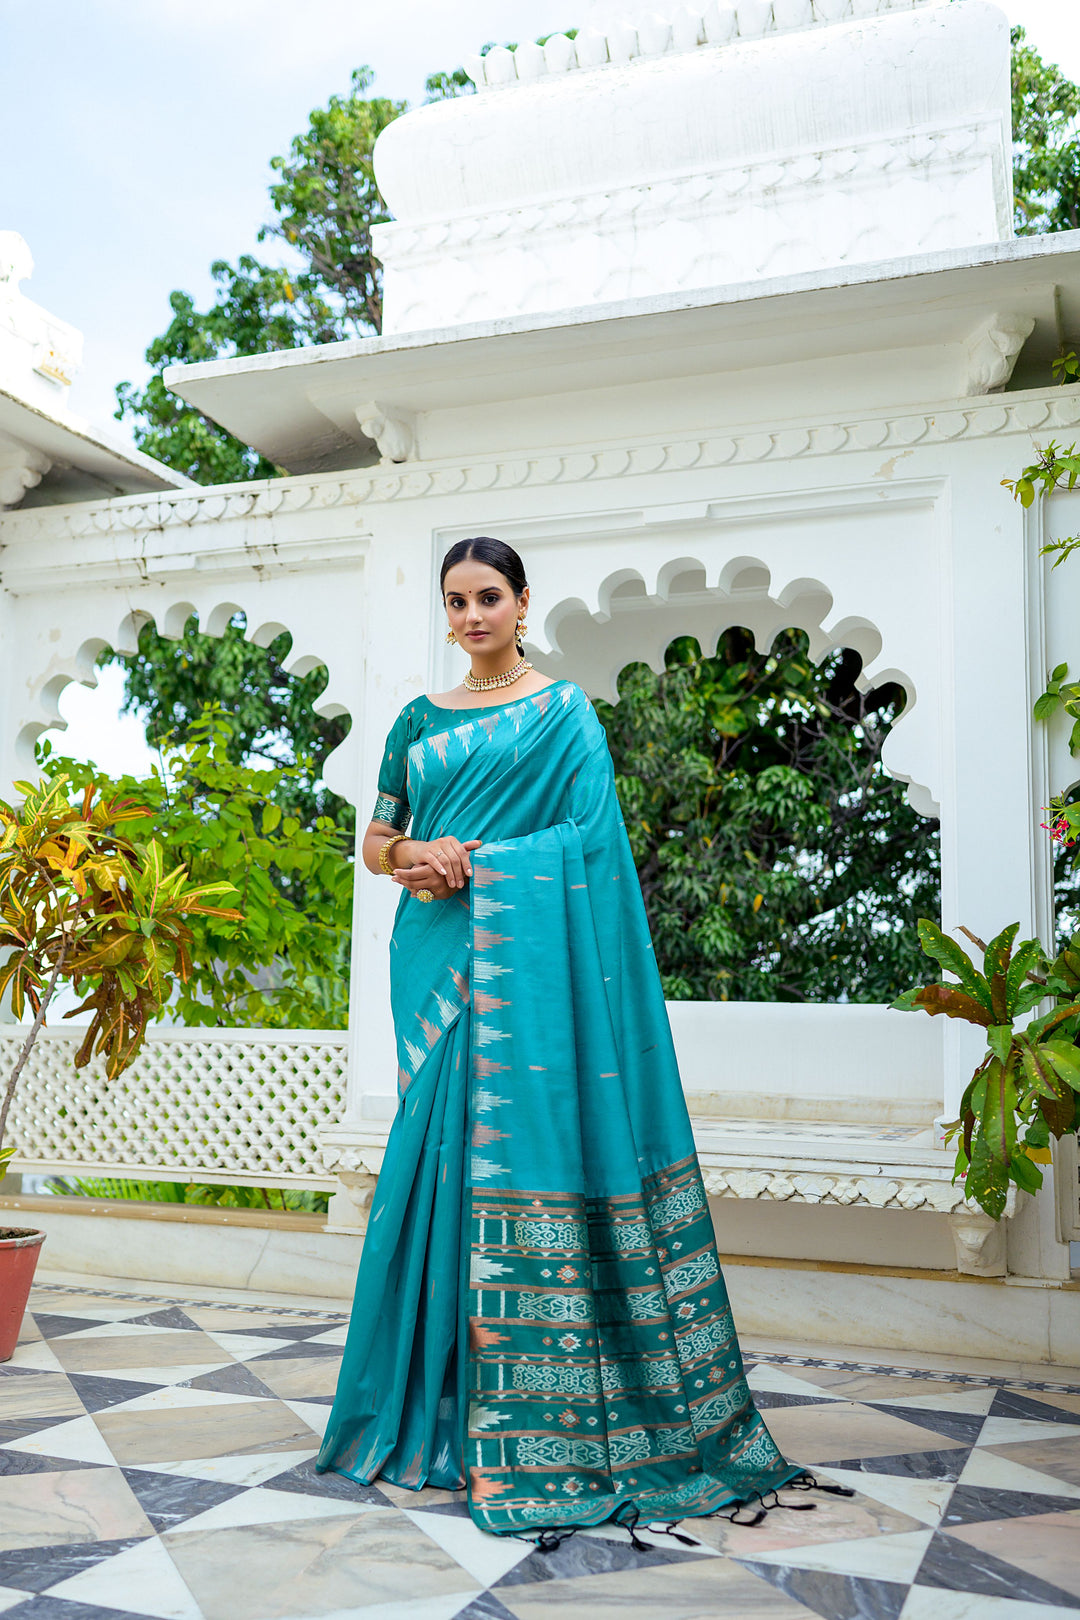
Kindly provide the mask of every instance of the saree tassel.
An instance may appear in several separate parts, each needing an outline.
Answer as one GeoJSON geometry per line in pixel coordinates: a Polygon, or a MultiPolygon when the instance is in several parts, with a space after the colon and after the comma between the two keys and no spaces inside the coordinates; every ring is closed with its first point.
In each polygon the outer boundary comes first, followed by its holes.
{"type": "Polygon", "coordinates": [[[538,1552],[549,1554],[558,1550],[562,1543],[569,1539],[577,1533],[577,1527],[569,1527],[559,1530],[544,1529],[537,1538],[525,1537],[517,1537],[513,1538],[532,1542],[538,1552]]]}
{"type": "Polygon", "coordinates": [[[794,1490],[803,1491],[818,1490],[824,1493],[840,1496],[852,1497],[856,1494],[854,1490],[840,1485],[819,1482],[811,1472],[805,1471],[784,1485],[784,1490],[794,1490]]]}
{"type": "Polygon", "coordinates": [[[694,1538],[678,1531],[676,1527],[681,1521],[676,1520],[665,1524],[650,1523],[645,1527],[650,1534],[664,1534],[669,1536],[686,1546],[694,1547],[702,1544],[694,1538]]]}
{"type": "Polygon", "coordinates": [[[626,1504],[613,1517],[614,1523],[627,1530],[632,1546],[636,1551],[647,1552],[654,1549],[648,1543],[641,1540],[636,1533],[640,1518],[640,1510],[632,1504],[626,1504]]]}

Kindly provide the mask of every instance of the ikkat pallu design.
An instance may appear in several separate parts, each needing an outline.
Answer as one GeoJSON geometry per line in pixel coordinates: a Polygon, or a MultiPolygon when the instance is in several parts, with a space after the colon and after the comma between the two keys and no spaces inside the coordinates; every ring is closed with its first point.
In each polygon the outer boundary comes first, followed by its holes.
{"type": "Polygon", "coordinates": [[[691,1160],[650,1178],[639,1195],[604,1199],[475,1189],[472,1197],[469,1338],[471,1381],[466,1454],[471,1507],[479,1523],[494,1531],[601,1522],[633,1503],[645,1518],[709,1512],[773,1489],[799,1471],[785,1463],[755,1408],[747,1385],[696,1162],[691,1160]]]}

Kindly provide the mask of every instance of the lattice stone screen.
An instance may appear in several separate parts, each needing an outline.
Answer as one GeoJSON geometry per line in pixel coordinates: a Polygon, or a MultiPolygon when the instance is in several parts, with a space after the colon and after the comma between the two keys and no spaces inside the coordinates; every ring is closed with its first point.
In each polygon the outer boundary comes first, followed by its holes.
{"type": "MultiPolygon", "coordinates": [[[[341,1119],[345,1107],[346,1035],[338,1032],[199,1029],[164,1029],[152,1033],[131,1068],[111,1083],[98,1062],[78,1072],[72,1063],[82,1032],[71,1028],[43,1030],[21,1079],[12,1112],[13,1170],[326,1188],[336,1185],[323,1166],[317,1141],[320,1129],[341,1119]]],[[[26,1034],[14,1025],[0,1029],[0,1075],[9,1073],[26,1034]]]]}

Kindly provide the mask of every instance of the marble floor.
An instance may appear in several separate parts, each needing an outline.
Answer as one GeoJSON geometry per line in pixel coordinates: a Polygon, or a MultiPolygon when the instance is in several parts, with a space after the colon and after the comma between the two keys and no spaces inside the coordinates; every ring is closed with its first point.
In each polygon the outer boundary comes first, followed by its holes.
{"type": "Polygon", "coordinates": [[[580,1533],[546,1556],[526,1543],[483,1536],[453,1493],[357,1487],[337,1476],[315,1476],[311,1463],[333,1391],[346,1322],[339,1306],[250,1295],[164,1294],[150,1285],[65,1279],[36,1287],[17,1355],[0,1368],[0,1612],[6,1620],[526,1620],[703,1620],[807,1620],[1043,1620],[1080,1614],[1080,1370],[943,1362],[927,1368],[910,1354],[883,1365],[859,1351],[746,1345],[750,1380],[781,1448],[854,1496],[819,1496],[813,1513],[780,1507],[755,1529],[715,1519],[682,1522],[691,1546],[654,1531],[641,1552],[615,1527],[580,1533]]]}

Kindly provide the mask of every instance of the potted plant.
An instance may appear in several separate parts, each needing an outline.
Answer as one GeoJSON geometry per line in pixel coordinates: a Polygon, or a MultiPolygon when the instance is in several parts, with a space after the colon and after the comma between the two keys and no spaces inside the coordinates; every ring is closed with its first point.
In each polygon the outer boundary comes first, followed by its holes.
{"type": "MultiPolygon", "coordinates": [[[[0,1176],[16,1150],[5,1142],[9,1113],[18,1085],[57,989],[66,981],[86,998],[65,1017],[91,1013],[91,1020],[74,1061],[81,1068],[97,1055],[104,1060],[108,1080],[115,1079],[133,1060],[144,1040],[149,1022],[165,1007],[175,984],[191,975],[191,932],[185,919],[197,913],[240,922],[241,912],[207,903],[233,887],[225,881],[192,886],[182,865],[166,873],[161,845],[155,840],[140,844],[124,832],[124,823],[146,819],[146,808],[127,798],[98,796],[88,787],[78,808],[69,801],[66,775],[46,784],[15,783],[23,802],[14,806],[0,800],[0,994],[10,993],[14,1019],[21,1021],[28,1004],[34,1016],[0,1099],[0,1176]]],[[[0,1226],[0,1362],[12,1356],[45,1232],[0,1226]]]]}

